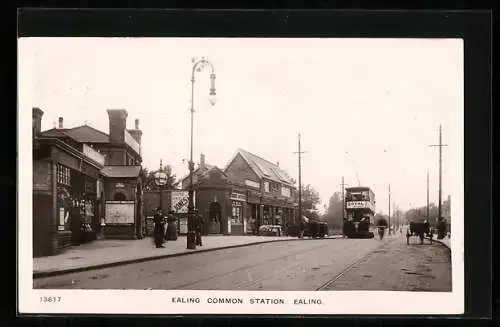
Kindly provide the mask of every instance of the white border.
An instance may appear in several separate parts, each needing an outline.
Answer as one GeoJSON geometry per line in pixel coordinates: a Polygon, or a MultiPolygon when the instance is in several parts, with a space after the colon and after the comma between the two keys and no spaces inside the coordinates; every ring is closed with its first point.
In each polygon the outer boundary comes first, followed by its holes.
{"type": "MultiPolygon", "coordinates": [[[[464,158],[463,154],[464,138],[464,116],[463,78],[461,84],[462,98],[457,100],[460,109],[459,120],[454,133],[459,145],[450,147],[450,155],[454,156],[457,165],[452,167],[451,178],[453,182],[451,214],[453,218],[452,255],[452,292],[447,293],[356,291],[315,292],[219,291],[172,291],[60,290],[32,290],[33,281],[32,224],[32,133],[30,124],[33,104],[22,102],[29,89],[20,90],[19,97],[18,145],[19,165],[18,173],[19,191],[21,202],[18,206],[18,296],[20,313],[83,313],[106,314],[118,313],[139,314],[289,314],[297,315],[312,314],[462,314],[464,310],[464,267],[463,256],[464,240],[463,235],[464,213],[464,158]],[[208,297],[223,297],[242,298],[246,304],[206,304],[208,297]],[[249,304],[250,298],[280,298],[285,300],[286,304],[281,305],[249,304]],[[200,298],[200,304],[186,304],[172,303],[171,298],[178,296],[200,298]],[[321,299],[322,305],[293,305],[294,298],[321,299]],[[60,302],[40,302],[42,296],[61,298],[60,302]]],[[[29,69],[31,63],[20,57],[18,69],[29,69]]],[[[461,57],[463,63],[463,40],[461,40],[461,57]]],[[[33,85],[27,81],[23,81],[23,85],[33,85]]],[[[465,69],[461,66],[462,77],[465,69]]]]}

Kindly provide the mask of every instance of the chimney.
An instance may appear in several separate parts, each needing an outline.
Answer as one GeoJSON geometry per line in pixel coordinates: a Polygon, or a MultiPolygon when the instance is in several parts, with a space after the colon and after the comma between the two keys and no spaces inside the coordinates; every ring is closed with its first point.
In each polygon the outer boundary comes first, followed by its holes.
{"type": "Polygon", "coordinates": [[[110,143],[124,143],[125,139],[126,122],[128,114],[126,110],[122,109],[108,109],[107,111],[109,118],[109,135],[110,143]]]}
{"type": "Polygon", "coordinates": [[[44,113],[40,108],[34,107],[32,110],[32,121],[33,137],[38,136],[41,132],[41,120],[44,113]]]}
{"type": "Polygon", "coordinates": [[[63,117],[59,117],[59,129],[62,129],[63,127],[63,117]]]}
{"type": "Polygon", "coordinates": [[[199,165],[201,170],[205,169],[205,156],[204,154],[200,154],[200,163],[199,165]]]}
{"type": "Polygon", "coordinates": [[[276,165],[279,167],[279,162],[278,160],[276,165]]]}
{"type": "Polygon", "coordinates": [[[128,130],[128,131],[132,137],[133,138],[137,141],[140,146],[141,144],[142,132],[139,128],[139,119],[135,119],[135,129],[133,130],[128,130]]]}

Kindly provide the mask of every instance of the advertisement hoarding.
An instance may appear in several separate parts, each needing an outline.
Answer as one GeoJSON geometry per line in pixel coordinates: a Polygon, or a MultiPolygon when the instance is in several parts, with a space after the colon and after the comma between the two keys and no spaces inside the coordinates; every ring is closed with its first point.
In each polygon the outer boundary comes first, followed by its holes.
{"type": "Polygon", "coordinates": [[[350,201],[346,202],[346,208],[349,209],[369,209],[373,210],[374,209],[372,203],[371,203],[368,201],[350,201]]]}

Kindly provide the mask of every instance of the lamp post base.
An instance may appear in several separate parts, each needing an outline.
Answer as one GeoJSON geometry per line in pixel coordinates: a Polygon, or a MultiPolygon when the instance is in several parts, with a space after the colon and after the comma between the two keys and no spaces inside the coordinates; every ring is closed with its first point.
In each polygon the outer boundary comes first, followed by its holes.
{"type": "Polygon", "coordinates": [[[194,231],[188,231],[187,236],[187,249],[190,249],[195,250],[196,248],[196,232],[194,231]]]}

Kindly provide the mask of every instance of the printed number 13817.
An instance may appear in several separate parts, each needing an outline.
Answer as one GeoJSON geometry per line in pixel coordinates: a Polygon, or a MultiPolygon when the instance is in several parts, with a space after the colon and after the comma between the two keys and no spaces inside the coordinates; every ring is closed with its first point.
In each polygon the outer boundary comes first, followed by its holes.
{"type": "Polygon", "coordinates": [[[61,298],[59,295],[58,297],[52,296],[41,296],[40,298],[40,302],[45,303],[54,303],[61,302],[61,298]]]}

